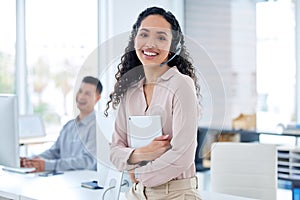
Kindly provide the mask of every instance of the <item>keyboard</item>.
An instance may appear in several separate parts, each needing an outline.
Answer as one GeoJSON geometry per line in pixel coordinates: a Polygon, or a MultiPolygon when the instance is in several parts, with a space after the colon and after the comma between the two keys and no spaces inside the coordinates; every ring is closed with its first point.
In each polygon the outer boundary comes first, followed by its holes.
{"type": "Polygon", "coordinates": [[[13,167],[5,167],[1,168],[5,171],[7,171],[16,173],[25,174],[30,173],[35,171],[35,168],[21,168],[15,167],[17,168],[13,167]]]}

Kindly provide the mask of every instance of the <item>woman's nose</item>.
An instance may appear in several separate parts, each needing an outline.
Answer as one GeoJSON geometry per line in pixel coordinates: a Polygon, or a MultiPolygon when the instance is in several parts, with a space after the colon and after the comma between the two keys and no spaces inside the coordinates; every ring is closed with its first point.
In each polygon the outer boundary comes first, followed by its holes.
{"type": "Polygon", "coordinates": [[[154,39],[153,38],[149,38],[147,41],[146,45],[148,48],[152,48],[156,47],[156,44],[154,39]]]}

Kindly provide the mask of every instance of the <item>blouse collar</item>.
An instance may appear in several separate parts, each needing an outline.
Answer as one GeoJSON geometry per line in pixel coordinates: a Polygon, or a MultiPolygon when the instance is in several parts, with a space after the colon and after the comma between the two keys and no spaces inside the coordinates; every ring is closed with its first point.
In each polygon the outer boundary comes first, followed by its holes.
{"type": "MultiPolygon", "coordinates": [[[[172,67],[169,69],[163,74],[159,77],[158,76],[157,83],[158,83],[162,81],[166,81],[168,80],[176,74],[178,73],[178,70],[176,66],[175,66],[173,67],[172,67]]],[[[145,77],[143,78],[137,83],[137,87],[142,89],[144,85],[145,81],[145,77]]]]}

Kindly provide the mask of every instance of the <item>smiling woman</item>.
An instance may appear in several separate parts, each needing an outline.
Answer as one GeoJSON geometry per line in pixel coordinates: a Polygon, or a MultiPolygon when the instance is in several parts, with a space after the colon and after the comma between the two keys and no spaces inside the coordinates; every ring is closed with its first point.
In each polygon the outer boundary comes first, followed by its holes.
{"type": "Polygon", "coordinates": [[[112,102],[113,109],[119,106],[115,122],[115,130],[113,134],[110,155],[111,162],[120,170],[129,171],[134,185],[126,195],[128,199],[153,199],[157,197],[165,199],[186,199],[190,197],[194,199],[200,199],[197,189],[197,180],[195,176],[195,166],[194,162],[196,146],[196,140],[200,108],[197,97],[199,89],[194,71],[194,67],[190,61],[184,42],[184,37],[178,22],[173,14],[157,7],[151,7],[141,13],[133,27],[128,45],[121,59],[116,76],[117,82],[108,102],[106,112],[112,102]],[[158,136],[144,146],[136,148],[131,144],[128,134],[128,119],[132,116],[151,116],[160,115],[162,127],[162,136],[158,136]]]}

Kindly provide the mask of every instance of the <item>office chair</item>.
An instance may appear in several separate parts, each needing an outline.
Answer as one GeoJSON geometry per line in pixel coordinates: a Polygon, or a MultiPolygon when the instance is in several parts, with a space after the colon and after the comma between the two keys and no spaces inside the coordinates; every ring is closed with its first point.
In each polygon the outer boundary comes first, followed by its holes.
{"type": "Polygon", "coordinates": [[[269,144],[246,143],[217,142],[219,143],[213,143],[211,151],[211,191],[252,198],[264,200],[275,200],[277,191],[277,149],[275,145],[269,144]]]}
{"type": "Polygon", "coordinates": [[[196,170],[197,172],[201,172],[208,171],[209,169],[208,167],[204,167],[203,164],[203,155],[202,153],[203,147],[206,141],[206,137],[208,133],[208,129],[198,127],[197,134],[197,145],[195,157],[195,162],[196,170]]]}

